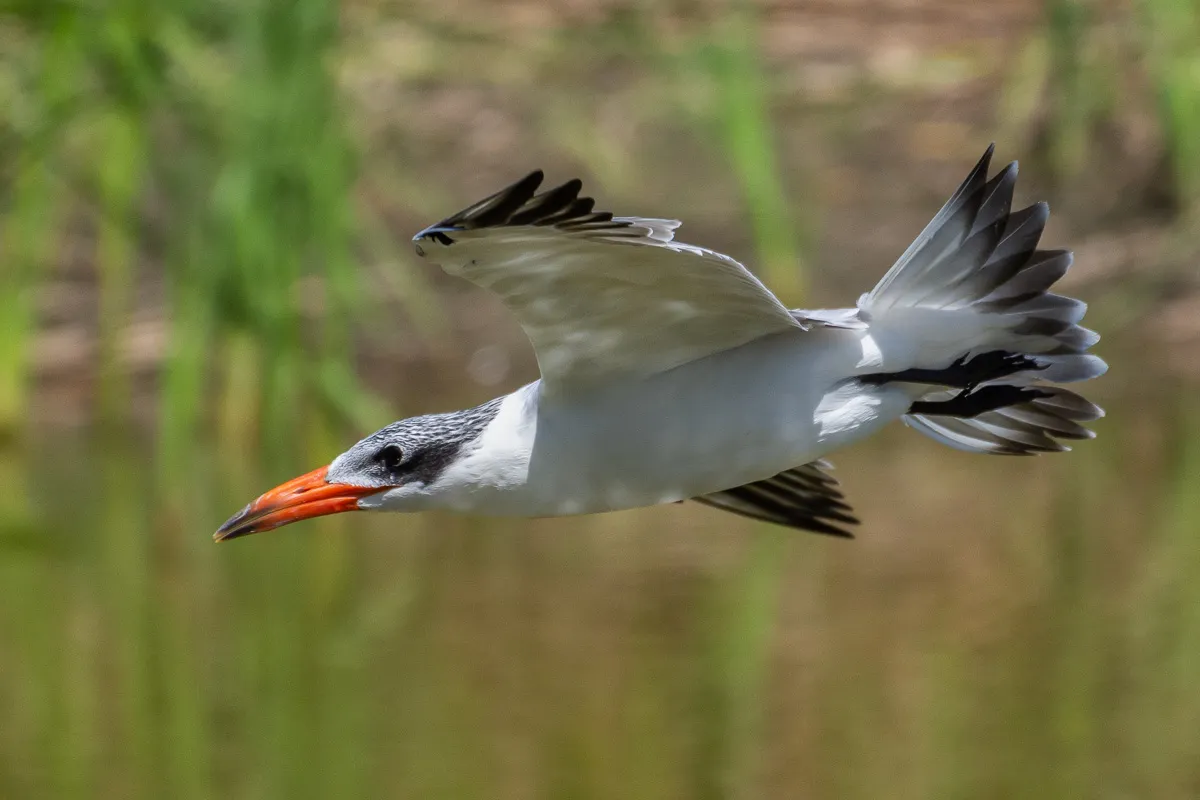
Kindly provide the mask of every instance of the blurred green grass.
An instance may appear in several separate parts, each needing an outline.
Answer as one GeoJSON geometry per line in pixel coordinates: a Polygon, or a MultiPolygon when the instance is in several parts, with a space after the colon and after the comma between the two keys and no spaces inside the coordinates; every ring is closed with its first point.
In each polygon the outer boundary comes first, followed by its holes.
{"type": "MultiPolygon", "coordinates": [[[[1159,395],[1113,392],[1113,421],[1074,455],[1023,466],[947,453],[898,432],[838,463],[867,525],[858,544],[831,543],[680,508],[563,522],[496,522],[436,516],[336,520],[213,549],[209,529],[262,487],[326,459],[358,433],[399,415],[356,378],[363,342],[388,335],[391,306],[371,282],[385,275],[419,334],[446,326],[445,298],[410,272],[385,204],[425,217],[467,198],[432,182],[418,155],[456,143],[397,141],[372,151],[340,89],[337,66],[358,43],[344,39],[349,11],[331,0],[87,4],[66,1],[12,5],[0,24],[0,148],[0,426],[9,433],[0,447],[0,702],[0,797],[748,798],[753,797],[1193,797],[1200,779],[1196,674],[1200,433],[1189,387],[1167,383],[1159,395]],[[97,389],[84,432],[32,426],[37,297],[81,252],[95,281],[97,389]],[[121,343],[146,286],[159,286],[169,342],[153,386],[153,424],[139,417],[121,343]]],[[[790,303],[809,297],[813,197],[791,197],[772,109],[781,92],[758,49],[766,23],[750,6],[664,37],[636,10],[516,56],[567,73],[637,54],[636,107],[622,108],[619,123],[648,138],[694,126],[750,219],[756,265],[790,303]]],[[[1098,118],[1111,111],[1118,67],[1095,55],[1095,20],[1083,3],[1056,0],[1009,98],[1019,127],[1045,117],[1049,136],[1035,139],[1064,183],[1088,163],[1098,118]]],[[[1184,236],[1195,205],[1197,14],[1184,0],[1144,0],[1138,20],[1184,236]]],[[[631,196],[655,173],[605,133],[593,100],[561,95],[508,63],[483,78],[550,123],[529,150],[573,161],[631,196]]],[[[413,11],[403,19],[434,44],[447,76],[423,60],[411,81],[459,81],[465,68],[506,47],[504,36],[427,24],[413,11]]],[[[425,403],[418,386],[393,405],[425,403]]]]}

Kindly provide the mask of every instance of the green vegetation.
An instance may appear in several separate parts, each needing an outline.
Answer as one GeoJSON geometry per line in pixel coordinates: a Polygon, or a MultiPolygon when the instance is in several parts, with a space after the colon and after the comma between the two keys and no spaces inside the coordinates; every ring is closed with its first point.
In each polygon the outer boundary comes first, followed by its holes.
{"type": "Polygon", "coordinates": [[[1144,49],[1163,136],[1168,147],[1170,169],[1179,203],[1194,221],[1200,211],[1200,10],[1191,0],[1143,0],[1142,7],[1144,49]]]}
{"type": "MultiPolygon", "coordinates": [[[[1200,780],[1200,504],[1200,415],[1191,388],[1168,381],[1137,387],[1118,376],[1146,373],[1130,341],[1107,335],[1109,421],[1072,456],[1022,461],[963,456],[899,431],[836,459],[865,527],[856,544],[799,536],[685,506],[592,518],[536,522],[352,515],[214,548],[210,530],[259,490],[325,460],[353,437],[411,408],[479,401],[482,388],[389,381],[373,357],[398,335],[446,340],[456,306],[407,255],[406,232],[494,181],[463,173],[501,162],[504,175],[556,160],[596,176],[589,185],[632,213],[677,213],[702,244],[730,237],[791,303],[808,299],[823,182],[787,179],[788,132],[772,122],[789,99],[759,44],[768,21],[748,4],[723,18],[666,24],[645,10],[551,30],[418,18],[436,11],[324,0],[114,2],[12,0],[0,16],[0,680],[0,798],[551,798],[1193,797],[1200,780]],[[92,358],[41,386],[44,317],[61,292],[82,294],[92,358]],[[42,399],[56,392],[87,396],[87,425],[62,425],[42,399]],[[163,328],[148,370],[130,358],[147,321],[163,328]],[[369,386],[401,386],[389,407],[369,386]]],[[[1085,3],[1057,0],[1010,72],[1001,116],[1015,138],[1034,126],[1061,183],[1077,179],[1107,120],[1125,109],[1116,83],[1144,70],[1184,238],[1193,235],[1200,181],[1200,16],[1191,0],[1141,0],[1124,38],[1085,3]]],[[[870,101],[814,115],[808,138],[849,149],[842,136],[887,100],[878,88],[870,101]]]]}

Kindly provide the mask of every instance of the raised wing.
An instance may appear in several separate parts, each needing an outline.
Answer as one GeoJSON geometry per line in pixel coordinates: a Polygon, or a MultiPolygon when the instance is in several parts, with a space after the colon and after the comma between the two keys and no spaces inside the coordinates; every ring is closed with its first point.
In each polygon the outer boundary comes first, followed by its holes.
{"type": "Polygon", "coordinates": [[[824,472],[831,467],[827,461],[819,460],[778,474],[767,479],[692,499],[704,504],[754,519],[823,534],[852,539],[852,535],[844,526],[858,523],[845,499],[836,480],[824,472]]]}
{"type": "Polygon", "coordinates": [[[594,200],[579,196],[581,182],[577,179],[538,194],[543,175],[538,170],[511,186],[420,232],[414,239],[418,254],[497,294],[518,319],[535,350],[545,386],[553,392],[576,389],[620,378],[642,378],[773,333],[805,327],[804,318],[790,313],[766,287],[737,261],[714,251],[672,241],[678,221],[623,217],[593,210],[594,200]]]}

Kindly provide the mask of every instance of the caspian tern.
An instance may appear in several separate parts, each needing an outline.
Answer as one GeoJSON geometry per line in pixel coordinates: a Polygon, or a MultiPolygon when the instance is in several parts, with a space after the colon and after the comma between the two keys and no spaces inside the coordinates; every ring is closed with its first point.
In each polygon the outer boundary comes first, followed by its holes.
{"type": "Polygon", "coordinates": [[[214,538],[231,539],[308,518],[350,510],[407,511],[446,509],[477,514],[535,517],[586,514],[690,500],[772,523],[843,537],[856,521],[822,457],[899,419],[931,438],[967,452],[1014,455],[1067,450],[1061,440],[1089,439],[1095,434],[1080,424],[1102,417],[1102,409],[1057,384],[1091,380],[1107,371],[1105,361],[1086,352],[1100,337],[1079,325],[1087,305],[1048,291],[1073,262],[1070,251],[1036,249],[1049,213],[1043,202],[1012,212],[1016,162],[989,179],[990,146],[960,187],[875,287],[848,310],[789,310],[744,266],[726,255],[674,240],[679,221],[616,216],[595,210],[576,179],[539,194],[540,170],[415,235],[416,254],[496,294],[519,321],[535,350],[541,379],[474,408],[401,420],[370,434],[327,465],[269,491],[222,525],[214,538]]]}

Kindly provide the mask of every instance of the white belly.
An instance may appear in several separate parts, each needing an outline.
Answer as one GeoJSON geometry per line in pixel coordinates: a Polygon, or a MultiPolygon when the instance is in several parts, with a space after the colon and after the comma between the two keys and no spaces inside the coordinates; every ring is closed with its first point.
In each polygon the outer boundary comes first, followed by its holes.
{"type": "MultiPolygon", "coordinates": [[[[511,455],[503,474],[452,497],[441,496],[439,504],[481,513],[544,516],[601,512],[677,501],[760,480],[812,460],[871,433],[905,413],[912,398],[908,390],[895,385],[864,386],[851,378],[861,367],[865,351],[861,332],[820,329],[771,337],[678,368],[647,380],[553,401],[543,401],[535,383],[508,398],[491,431],[485,433],[490,453],[507,450],[511,455]]],[[[486,467],[468,462],[463,467],[480,472],[486,467]]]]}

